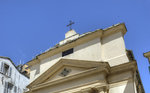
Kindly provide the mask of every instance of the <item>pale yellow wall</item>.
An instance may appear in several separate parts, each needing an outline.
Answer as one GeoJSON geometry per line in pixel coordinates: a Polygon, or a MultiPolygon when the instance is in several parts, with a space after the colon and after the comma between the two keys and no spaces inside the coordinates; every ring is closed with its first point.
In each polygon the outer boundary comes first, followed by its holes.
{"type": "Polygon", "coordinates": [[[101,47],[100,38],[96,38],[96,39],[90,41],[86,43],[80,45],[76,47],[74,47],[74,53],[70,55],[64,57],[62,58],[73,59],[85,60],[94,61],[101,61],[101,52],[100,54],[101,50],[101,47]]]}
{"type": "Polygon", "coordinates": [[[44,72],[58,61],[61,57],[61,53],[60,53],[58,54],[57,54],[48,58],[43,60],[39,63],[31,67],[30,78],[30,82],[31,82],[44,72]],[[33,69],[33,70],[32,71],[32,69],[33,69]]]}
{"type": "Polygon", "coordinates": [[[102,52],[102,60],[108,62],[109,62],[110,66],[113,66],[121,64],[126,62],[130,62],[129,61],[126,55],[126,50],[125,46],[124,39],[121,32],[117,32],[119,33],[116,33],[102,39],[102,50],[101,48],[102,52]]]}
{"type": "Polygon", "coordinates": [[[101,55],[100,50],[101,52],[100,48],[101,50],[100,38],[96,38],[96,39],[90,41],[86,43],[80,45],[76,47],[74,47],[74,53],[66,56],[62,57],[62,53],[57,54],[46,59],[42,60],[41,61],[40,63],[35,65],[31,67],[31,71],[30,74],[31,74],[30,78],[30,82],[31,82],[44,72],[53,65],[57,62],[58,62],[59,59],[63,58],[72,59],[87,60],[100,61],[101,59],[101,55]],[[35,70],[36,68],[37,70],[37,71],[35,70]]]}
{"type": "Polygon", "coordinates": [[[109,93],[135,93],[134,86],[134,85],[133,81],[129,80],[127,81],[120,82],[112,85],[111,86],[109,90],[109,93]]]}
{"type": "Polygon", "coordinates": [[[31,68],[30,77],[30,81],[33,81],[35,79],[49,68],[57,62],[58,62],[58,60],[62,58],[73,59],[83,60],[100,61],[104,61],[109,62],[110,66],[113,66],[124,63],[129,61],[126,55],[126,51],[123,37],[120,31],[116,33],[102,39],[102,42],[99,37],[95,39],[80,45],[74,47],[74,53],[71,54],[66,56],[62,57],[62,53],[59,53],[46,59],[42,60],[41,61],[41,62],[37,64],[32,66],[31,68]]]}
{"type": "Polygon", "coordinates": [[[136,91],[134,86],[134,82],[133,79],[134,81],[133,72],[131,71],[127,71],[125,72],[119,73],[112,75],[108,77],[108,82],[110,83],[109,87],[110,85],[109,93],[137,93],[134,91],[136,91]]]}

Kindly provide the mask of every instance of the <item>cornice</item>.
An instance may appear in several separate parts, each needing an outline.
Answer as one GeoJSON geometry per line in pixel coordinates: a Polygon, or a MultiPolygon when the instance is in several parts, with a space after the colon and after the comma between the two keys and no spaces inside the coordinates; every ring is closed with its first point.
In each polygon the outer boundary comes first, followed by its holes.
{"type": "Polygon", "coordinates": [[[111,74],[117,74],[121,72],[130,70],[134,72],[137,68],[137,64],[136,61],[132,61],[119,65],[112,67],[111,68],[110,72],[111,71],[110,75],[111,74]]]}

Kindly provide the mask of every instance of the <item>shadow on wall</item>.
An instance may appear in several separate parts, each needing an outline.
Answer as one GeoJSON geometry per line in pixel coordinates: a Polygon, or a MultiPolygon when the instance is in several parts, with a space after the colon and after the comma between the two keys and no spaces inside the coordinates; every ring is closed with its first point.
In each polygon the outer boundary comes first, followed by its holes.
{"type": "Polygon", "coordinates": [[[34,76],[34,77],[38,74],[40,73],[40,65],[37,65],[33,68],[36,70],[34,76]]]}
{"type": "Polygon", "coordinates": [[[109,89],[109,93],[136,93],[134,87],[133,81],[131,80],[127,80],[129,81],[123,81],[116,83],[112,84],[115,86],[111,86],[113,87],[109,89]]]}
{"type": "Polygon", "coordinates": [[[129,80],[130,81],[128,81],[123,93],[136,93],[134,90],[134,86],[133,82],[129,80]]]}
{"type": "Polygon", "coordinates": [[[117,33],[116,33],[107,37],[108,38],[103,38],[102,40],[102,44],[106,44],[111,41],[115,40],[119,38],[121,38],[121,36],[123,36],[121,32],[117,33]]]}
{"type": "Polygon", "coordinates": [[[34,76],[40,73],[40,65],[37,65],[37,68],[34,76]]]}

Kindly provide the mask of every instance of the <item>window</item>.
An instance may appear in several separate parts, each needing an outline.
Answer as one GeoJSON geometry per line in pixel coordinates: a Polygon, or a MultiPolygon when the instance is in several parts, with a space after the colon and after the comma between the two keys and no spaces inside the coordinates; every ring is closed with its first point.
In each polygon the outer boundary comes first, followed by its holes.
{"type": "Polygon", "coordinates": [[[21,89],[19,87],[18,89],[18,93],[21,93],[21,89]]]}
{"type": "Polygon", "coordinates": [[[9,92],[7,93],[11,93],[13,86],[13,84],[12,83],[8,83],[8,90],[9,92]]]}
{"type": "Polygon", "coordinates": [[[14,93],[17,93],[17,87],[15,85],[14,89],[14,93]]]}
{"type": "Polygon", "coordinates": [[[62,57],[73,53],[73,48],[70,49],[63,52],[62,53],[62,57]]]}
{"type": "Polygon", "coordinates": [[[6,82],[5,81],[4,93],[11,93],[12,87],[13,89],[13,84],[6,82]]]}
{"type": "Polygon", "coordinates": [[[4,93],[8,93],[8,82],[5,82],[4,91],[4,93]]]}
{"type": "Polygon", "coordinates": [[[4,65],[4,74],[7,75],[8,75],[9,65],[5,64],[4,65]]]}
{"type": "Polygon", "coordinates": [[[12,69],[9,65],[3,62],[1,62],[0,67],[0,73],[4,73],[3,74],[8,76],[11,77],[12,69]]]}

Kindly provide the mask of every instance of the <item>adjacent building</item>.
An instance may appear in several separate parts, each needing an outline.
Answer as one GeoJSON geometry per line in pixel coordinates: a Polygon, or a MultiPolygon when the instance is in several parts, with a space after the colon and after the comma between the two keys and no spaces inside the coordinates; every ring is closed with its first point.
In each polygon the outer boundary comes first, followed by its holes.
{"type": "MultiPolygon", "coordinates": [[[[150,65],[150,53],[150,52],[146,52],[145,54],[144,52],[144,58],[145,56],[148,60],[150,65]]],[[[149,72],[150,70],[150,66],[149,67],[149,72]]]]}
{"type": "Polygon", "coordinates": [[[20,72],[10,58],[6,57],[2,57],[1,55],[0,60],[0,93],[23,93],[27,90],[26,87],[29,83],[29,78],[20,72]]]}
{"type": "Polygon", "coordinates": [[[27,64],[21,64],[17,66],[17,69],[24,75],[28,77],[30,76],[30,70],[27,64]]]}
{"type": "Polygon", "coordinates": [[[124,36],[127,31],[124,23],[118,24],[113,26],[106,29],[99,29],[95,31],[86,33],[81,35],[77,33],[72,29],[65,34],[65,39],[61,41],[52,48],[37,56],[35,58],[28,62],[30,69],[30,84],[27,86],[29,89],[28,93],[144,93],[144,91],[138,71],[136,59],[135,61],[132,51],[126,49],[124,41],[124,36]]]}

